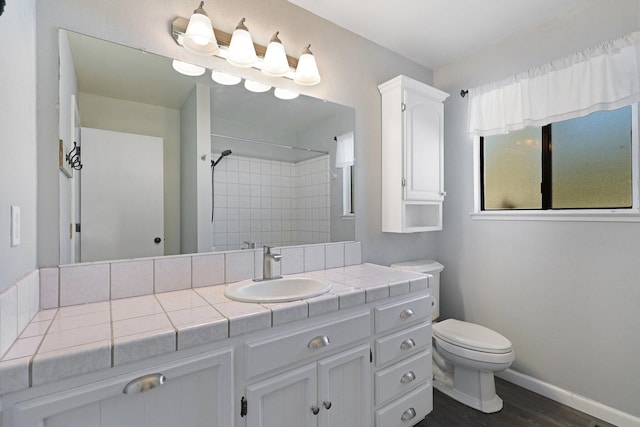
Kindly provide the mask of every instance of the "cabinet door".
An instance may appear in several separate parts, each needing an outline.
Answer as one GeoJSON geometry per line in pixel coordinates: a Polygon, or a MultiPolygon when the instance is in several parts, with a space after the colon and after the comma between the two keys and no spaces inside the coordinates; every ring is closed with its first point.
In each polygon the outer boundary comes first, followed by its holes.
{"type": "Polygon", "coordinates": [[[16,403],[8,424],[17,427],[149,427],[187,426],[192,427],[227,427],[232,425],[233,411],[232,350],[210,352],[171,363],[149,367],[143,371],[138,371],[50,394],[30,400],[16,403]],[[154,388],[134,394],[124,395],[123,388],[130,381],[151,373],[160,373],[166,377],[166,382],[154,388]]]}
{"type": "Polygon", "coordinates": [[[405,149],[404,158],[406,183],[404,196],[405,200],[426,200],[430,201],[443,200],[443,124],[444,124],[442,103],[426,97],[415,91],[405,88],[404,93],[405,110],[404,115],[405,149]]]}
{"type": "Polygon", "coordinates": [[[312,363],[246,387],[247,411],[247,427],[296,427],[315,426],[317,422],[317,417],[312,408],[317,406],[317,381],[316,364],[312,363]]]}
{"type": "Polygon", "coordinates": [[[370,350],[368,345],[363,345],[318,362],[318,376],[319,388],[318,392],[319,422],[319,427],[347,427],[362,426],[366,427],[370,425],[371,404],[370,399],[370,350]]]}

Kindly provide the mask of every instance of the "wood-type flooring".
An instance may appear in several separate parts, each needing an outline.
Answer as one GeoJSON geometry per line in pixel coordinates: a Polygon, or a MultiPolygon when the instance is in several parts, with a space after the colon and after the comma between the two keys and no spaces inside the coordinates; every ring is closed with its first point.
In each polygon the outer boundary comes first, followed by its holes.
{"type": "Polygon", "coordinates": [[[463,405],[434,389],[434,410],[415,427],[559,427],[616,427],[612,425],[506,381],[496,378],[496,386],[497,394],[504,400],[504,408],[499,412],[491,414],[486,414],[463,405]]]}

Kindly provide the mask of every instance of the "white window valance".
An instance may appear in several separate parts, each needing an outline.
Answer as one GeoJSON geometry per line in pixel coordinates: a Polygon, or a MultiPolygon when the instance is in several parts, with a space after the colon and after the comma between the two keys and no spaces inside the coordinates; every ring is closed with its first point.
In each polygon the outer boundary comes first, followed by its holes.
{"type": "Polygon", "coordinates": [[[616,109],[640,101],[640,32],[635,32],[626,36],[528,70],[504,80],[469,89],[469,132],[474,136],[484,136],[500,134],[530,126],[543,126],[553,122],[584,116],[595,111],[616,109]]]}
{"type": "Polygon", "coordinates": [[[337,144],[336,161],[336,168],[342,168],[352,166],[354,163],[354,137],[352,132],[336,137],[337,144]]]}

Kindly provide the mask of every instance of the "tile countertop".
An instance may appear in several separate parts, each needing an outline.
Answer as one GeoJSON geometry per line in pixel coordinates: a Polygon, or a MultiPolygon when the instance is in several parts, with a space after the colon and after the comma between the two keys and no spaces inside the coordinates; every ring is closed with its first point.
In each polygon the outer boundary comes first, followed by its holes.
{"type": "Polygon", "coordinates": [[[327,279],[333,287],[329,293],[317,297],[291,302],[263,304],[236,302],[224,297],[225,284],[72,306],[39,311],[14,344],[0,360],[0,395],[87,373],[122,365],[154,356],[185,349],[359,305],[427,289],[427,276],[372,264],[360,264],[351,266],[309,272],[287,276],[313,277],[327,279]]]}

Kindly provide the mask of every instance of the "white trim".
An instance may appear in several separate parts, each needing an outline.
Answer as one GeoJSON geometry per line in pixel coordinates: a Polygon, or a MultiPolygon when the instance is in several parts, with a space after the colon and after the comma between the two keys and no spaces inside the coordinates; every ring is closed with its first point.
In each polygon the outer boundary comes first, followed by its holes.
{"type": "Polygon", "coordinates": [[[624,412],[588,398],[516,371],[512,369],[508,369],[495,375],[498,377],[536,393],[542,395],[555,401],[620,427],[640,427],[640,418],[624,412]]]}

